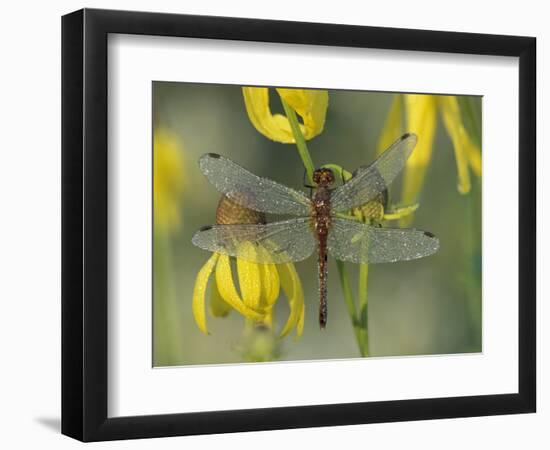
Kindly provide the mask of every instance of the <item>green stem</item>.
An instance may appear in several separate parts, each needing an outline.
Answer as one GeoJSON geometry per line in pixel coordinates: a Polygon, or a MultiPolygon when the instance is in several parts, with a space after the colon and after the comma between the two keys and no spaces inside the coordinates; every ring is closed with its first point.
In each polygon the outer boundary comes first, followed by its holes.
{"type": "Polygon", "coordinates": [[[350,180],[352,178],[352,174],[339,165],[331,163],[327,163],[329,164],[325,164],[321,167],[325,168],[330,169],[334,172],[335,172],[339,175],[342,182],[346,182],[350,180]]]}
{"type": "Polygon", "coordinates": [[[359,273],[358,289],[359,309],[359,318],[361,330],[361,335],[364,353],[366,353],[362,356],[368,356],[369,352],[368,329],[368,272],[369,266],[366,264],[360,264],[359,273]]]}
{"type": "Polygon", "coordinates": [[[308,150],[306,142],[300,129],[300,125],[295,112],[285,101],[281,96],[280,98],[286,115],[290,124],[300,158],[301,158],[307,173],[308,181],[313,186],[313,174],[315,167],[308,150]]]}
{"type": "Polygon", "coordinates": [[[336,260],[336,263],[343,292],[344,298],[352,324],[355,336],[360,352],[361,356],[366,356],[363,346],[362,330],[361,329],[355,306],[355,302],[353,296],[349,279],[348,273],[344,264],[342,261],[336,260]]]}
{"type": "MultiPolygon", "coordinates": [[[[337,261],[338,271],[343,292],[344,298],[353,327],[354,332],[361,356],[368,356],[368,348],[367,329],[362,327],[359,319],[358,319],[347,270],[343,262],[337,261]]],[[[315,167],[299,124],[295,111],[281,97],[281,101],[291,128],[299,155],[307,172],[308,182],[313,186],[313,174],[315,167]]],[[[339,166],[332,164],[328,164],[323,167],[334,168],[343,176],[352,176],[349,173],[339,166]]],[[[365,294],[365,303],[366,301],[366,292],[365,294]]]]}

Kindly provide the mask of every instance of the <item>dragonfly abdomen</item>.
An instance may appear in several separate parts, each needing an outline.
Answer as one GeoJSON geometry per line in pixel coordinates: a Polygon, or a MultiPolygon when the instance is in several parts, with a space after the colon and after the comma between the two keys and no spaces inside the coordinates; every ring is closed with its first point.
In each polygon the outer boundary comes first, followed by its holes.
{"type": "Polygon", "coordinates": [[[317,186],[313,199],[313,217],[314,231],[317,239],[318,245],[319,291],[319,323],[321,328],[325,328],[327,321],[327,283],[328,273],[327,260],[328,252],[327,247],[328,235],[331,225],[331,218],[330,191],[327,185],[322,184],[317,186]]]}
{"type": "Polygon", "coordinates": [[[327,262],[326,241],[325,244],[319,246],[319,258],[318,262],[319,280],[319,293],[320,297],[319,308],[319,325],[323,330],[326,326],[328,314],[327,301],[327,285],[328,271],[327,262]]]}

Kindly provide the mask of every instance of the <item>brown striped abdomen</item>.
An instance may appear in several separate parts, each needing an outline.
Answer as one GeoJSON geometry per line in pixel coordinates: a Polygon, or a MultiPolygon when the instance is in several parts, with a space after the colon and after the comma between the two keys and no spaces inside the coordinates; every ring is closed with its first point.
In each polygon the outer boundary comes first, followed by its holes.
{"type": "Polygon", "coordinates": [[[314,208],[313,215],[313,219],[314,230],[318,243],[318,251],[319,289],[319,323],[321,328],[325,328],[327,321],[327,278],[328,274],[327,259],[327,240],[331,224],[330,207],[330,192],[327,186],[318,186],[313,197],[313,204],[314,208]]]}
{"type": "Polygon", "coordinates": [[[324,244],[320,242],[319,249],[318,269],[319,273],[319,325],[323,330],[326,326],[328,313],[327,304],[327,279],[328,275],[326,243],[326,237],[322,239],[324,239],[324,244]]]}

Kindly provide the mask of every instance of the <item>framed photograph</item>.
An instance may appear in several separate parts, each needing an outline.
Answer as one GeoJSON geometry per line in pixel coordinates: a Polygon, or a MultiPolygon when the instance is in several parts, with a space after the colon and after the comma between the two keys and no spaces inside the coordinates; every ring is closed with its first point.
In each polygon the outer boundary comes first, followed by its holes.
{"type": "Polygon", "coordinates": [[[93,441],[535,412],[536,398],[535,321],[536,38],[232,18],[83,9],[62,19],[62,272],[62,433],[83,441],[93,441]]]}

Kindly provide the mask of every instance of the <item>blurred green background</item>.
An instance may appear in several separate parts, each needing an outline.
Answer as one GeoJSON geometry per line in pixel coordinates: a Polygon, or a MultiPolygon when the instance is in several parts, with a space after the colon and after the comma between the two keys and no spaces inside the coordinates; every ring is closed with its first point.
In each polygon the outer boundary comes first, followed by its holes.
{"type": "MultiPolygon", "coordinates": [[[[210,336],[201,333],[194,321],[191,306],[193,287],[197,273],[211,254],[191,245],[191,237],[201,226],[214,223],[216,208],[220,195],[199,171],[197,162],[202,153],[213,152],[224,155],[258,175],[268,177],[296,189],[303,189],[304,170],[294,145],[273,142],[256,131],[246,113],[240,86],[155,82],[153,86],[154,129],[165,128],[181,139],[183,183],[178,214],[180,221],[175,231],[161,238],[155,232],[154,249],[154,291],[153,366],[232,363],[242,362],[243,330],[244,318],[234,311],[226,318],[207,317],[210,336]]],[[[432,232],[440,239],[441,247],[436,255],[416,261],[370,266],[368,290],[369,312],[369,343],[371,356],[418,355],[481,352],[481,179],[472,176],[472,191],[463,196],[457,192],[456,165],[452,144],[443,126],[439,122],[434,142],[433,154],[412,226],[432,232]]],[[[336,163],[352,171],[376,158],[376,146],[394,95],[386,93],[329,90],[329,104],[324,131],[307,144],[315,164],[336,163]]],[[[329,258],[328,327],[320,331],[318,321],[318,280],[316,257],[307,260],[296,264],[304,288],[306,308],[304,333],[298,341],[290,336],[279,341],[280,360],[300,360],[360,357],[345,305],[335,263],[329,258]]],[[[280,299],[277,304],[278,329],[289,313],[286,300],[280,299]]],[[[401,179],[397,178],[390,190],[390,199],[399,200],[401,179]]],[[[283,112],[276,93],[271,90],[272,111],[283,112]]],[[[357,270],[350,270],[353,288],[357,285],[357,270]]],[[[482,98],[473,98],[473,103],[480,111],[482,98]]]]}

